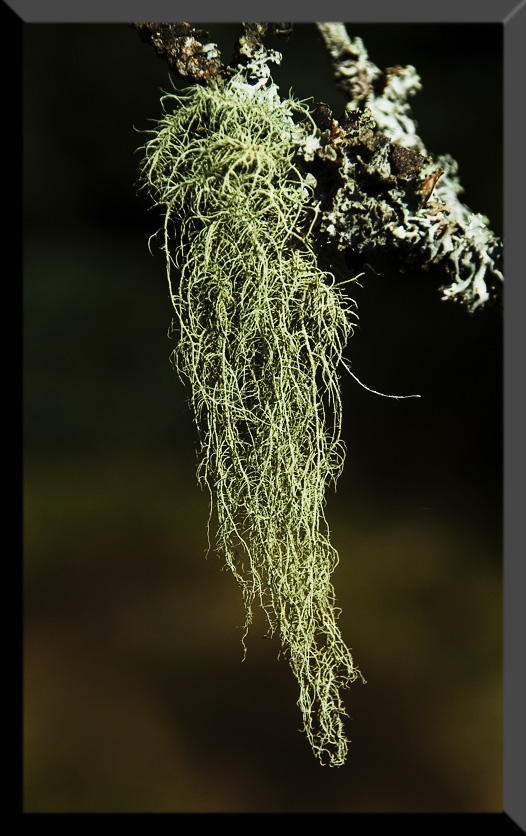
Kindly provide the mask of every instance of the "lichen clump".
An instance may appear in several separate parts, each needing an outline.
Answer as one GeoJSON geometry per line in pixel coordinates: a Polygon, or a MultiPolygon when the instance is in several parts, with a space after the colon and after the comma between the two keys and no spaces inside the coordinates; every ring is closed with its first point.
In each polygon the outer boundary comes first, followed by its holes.
{"type": "Polygon", "coordinates": [[[344,449],[341,437],[341,406],[337,370],[353,328],[354,304],[330,274],[320,269],[308,233],[314,217],[308,203],[313,188],[294,160],[310,116],[303,103],[280,99],[274,84],[251,84],[239,73],[224,86],[197,86],[162,97],[165,111],[144,149],[142,175],[157,204],[165,209],[164,241],[177,344],[173,356],[177,371],[191,383],[191,403],[200,435],[199,481],[209,488],[217,525],[216,544],[242,589],[246,613],[245,632],[251,623],[253,602],[258,599],[268,618],[270,635],[276,631],[299,684],[299,704],[309,742],[321,763],[343,764],[347,750],[340,689],[361,676],[339,632],[331,575],[339,557],[330,542],[324,512],[326,487],[336,482],[343,465],[344,449]]]}

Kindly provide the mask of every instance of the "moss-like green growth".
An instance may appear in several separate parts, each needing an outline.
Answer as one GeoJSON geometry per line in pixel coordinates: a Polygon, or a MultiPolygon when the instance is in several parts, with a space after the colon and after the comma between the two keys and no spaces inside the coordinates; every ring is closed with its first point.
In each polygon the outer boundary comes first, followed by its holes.
{"type": "Polygon", "coordinates": [[[295,164],[295,153],[310,117],[304,104],[279,98],[275,86],[252,86],[236,75],[224,88],[196,86],[163,98],[165,113],[145,147],[142,174],[157,203],[165,208],[164,245],[178,341],[173,357],[178,371],[191,382],[191,403],[202,438],[198,479],[209,488],[217,518],[217,546],[243,590],[247,631],[256,598],[266,612],[271,632],[277,631],[300,687],[299,704],[310,744],[322,763],[342,765],[348,749],[342,722],[345,711],[339,690],[361,676],[338,630],[331,574],[339,558],[330,542],[324,512],[326,486],[338,478],[345,454],[340,437],[341,407],[337,371],[344,347],[352,331],[353,303],[335,283],[333,275],[320,270],[308,234],[313,212],[307,208],[312,188],[295,164]]]}

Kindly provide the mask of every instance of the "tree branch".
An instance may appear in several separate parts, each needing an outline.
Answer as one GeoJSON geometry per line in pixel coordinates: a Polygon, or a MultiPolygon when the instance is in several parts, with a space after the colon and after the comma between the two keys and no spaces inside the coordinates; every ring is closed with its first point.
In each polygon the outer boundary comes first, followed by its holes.
{"type": "Polygon", "coordinates": [[[490,232],[488,218],[474,213],[460,201],[462,189],[457,176],[458,165],[448,154],[435,158],[429,154],[416,129],[408,100],[422,88],[415,67],[395,66],[382,72],[371,62],[360,38],[350,39],[343,23],[316,24],[331,58],[336,83],[349,97],[344,117],[331,128],[333,135],[338,135],[339,185],[331,204],[325,210],[320,226],[327,239],[340,249],[368,253],[380,248],[402,256],[404,261],[427,270],[438,268],[444,271],[449,280],[441,289],[443,298],[459,300],[471,311],[490,300],[500,300],[502,293],[502,243],[490,232]]]}

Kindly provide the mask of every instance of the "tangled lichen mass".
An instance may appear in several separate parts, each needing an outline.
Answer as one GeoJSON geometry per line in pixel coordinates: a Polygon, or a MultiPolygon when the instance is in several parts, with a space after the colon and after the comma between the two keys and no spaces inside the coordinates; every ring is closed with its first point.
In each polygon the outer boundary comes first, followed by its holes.
{"type": "Polygon", "coordinates": [[[247,631],[256,599],[267,613],[270,634],[276,631],[299,684],[299,703],[307,736],[321,763],[343,764],[347,750],[341,689],[361,676],[339,631],[331,575],[339,557],[330,541],[324,513],[326,487],[336,483],[344,461],[338,372],[344,348],[353,331],[354,304],[330,274],[320,269],[308,233],[313,216],[310,181],[295,164],[297,149],[310,118],[305,104],[280,98],[274,85],[252,85],[240,74],[224,85],[196,86],[163,97],[165,112],[145,147],[142,174],[155,200],[165,211],[164,240],[177,343],[173,359],[180,374],[191,382],[191,402],[200,435],[199,480],[209,488],[217,520],[216,545],[243,590],[247,631]]]}

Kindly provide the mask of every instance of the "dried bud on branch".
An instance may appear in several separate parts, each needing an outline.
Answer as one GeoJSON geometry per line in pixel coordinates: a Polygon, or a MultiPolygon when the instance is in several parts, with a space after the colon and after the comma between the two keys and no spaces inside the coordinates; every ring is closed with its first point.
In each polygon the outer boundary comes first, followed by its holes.
{"type": "Polygon", "coordinates": [[[219,79],[226,70],[219,57],[220,53],[215,44],[208,42],[208,34],[206,30],[195,28],[186,23],[161,23],[137,22],[131,24],[138,32],[144,41],[153,45],[156,49],[159,56],[167,60],[170,70],[176,76],[200,83],[207,83],[214,79],[219,79]]]}

